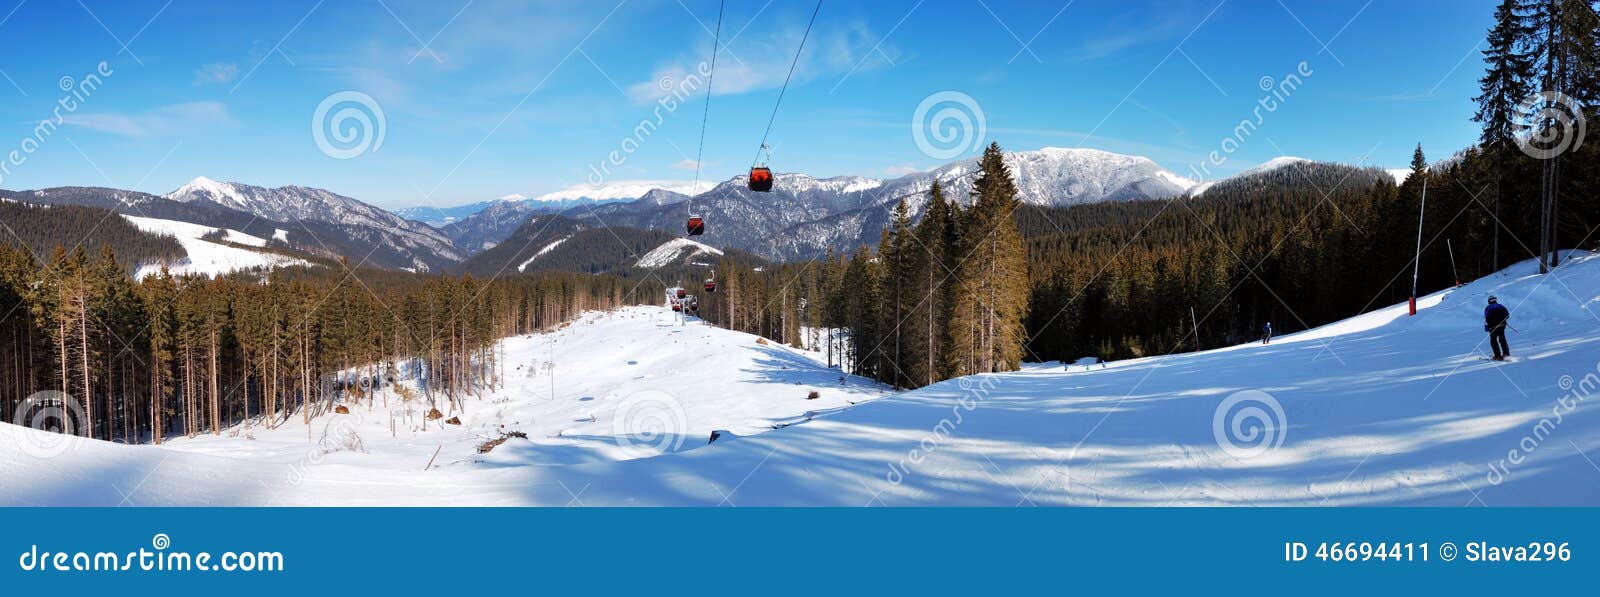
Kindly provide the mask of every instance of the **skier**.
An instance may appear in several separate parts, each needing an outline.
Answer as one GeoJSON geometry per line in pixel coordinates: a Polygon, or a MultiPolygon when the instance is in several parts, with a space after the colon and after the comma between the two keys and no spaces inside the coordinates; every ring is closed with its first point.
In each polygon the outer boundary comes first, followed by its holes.
{"type": "Polygon", "coordinates": [[[1499,303],[1496,296],[1490,295],[1488,299],[1488,304],[1484,310],[1485,331],[1489,333],[1489,339],[1494,354],[1493,360],[1502,361],[1509,357],[1510,353],[1506,338],[1505,331],[1510,314],[1508,309],[1499,303]]]}
{"type": "Polygon", "coordinates": [[[1262,340],[1262,344],[1264,345],[1268,344],[1272,336],[1272,327],[1270,321],[1265,324],[1263,332],[1262,340]]]}

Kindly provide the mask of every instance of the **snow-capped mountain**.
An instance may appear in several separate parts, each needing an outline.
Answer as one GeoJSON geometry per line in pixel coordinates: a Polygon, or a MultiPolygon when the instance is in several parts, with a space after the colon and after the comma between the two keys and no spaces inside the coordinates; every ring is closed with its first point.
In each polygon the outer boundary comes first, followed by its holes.
{"type": "MultiPolygon", "coordinates": [[[[571,211],[574,217],[584,215],[588,208],[612,203],[629,202],[648,199],[658,205],[676,203],[686,199],[693,186],[692,182],[635,180],[631,181],[616,181],[598,184],[586,183],[531,198],[514,195],[474,205],[479,207],[465,217],[440,226],[458,249],[469,255],[490,249],[505,239],[521,225],[533,216],[571,211]]],[[[702,188],[708,187],[707,183],[700,183],[702,188]]]]}
{"type": "MultiPolygon", "coordinates": [[[[635,202],[593,208],[593,216],[603,223],[680,232],[690,211],[707,219],[707,232],[702,241],[715,246],[746,250],[771,259],[792,259],[812,256],[831,246],[843,250],[875,241],[894,204],[904,198],[914,217],[920,216],[933,180],[938,180],[950,197],[966,203],[975,178],[976,160],[968,159],[890,180],[848,176],[821,179],[798,173],[778,173],[772,193],[757,193],[747,190],[747,176],[739,175],[694,198],[657,191],[635,202]]],[[[1164,198],[1183,195],[1194,183],[1167,170],[1147,158],[1090,149],[1045,148],[1037,151],[1012,152],[1005,155],[1023,202],[1043,206],[1059,206],[1106,201],[1164,198]]]]}
{"type": "Polygon", "coordinates": [[[363,244],[384,247],[404,256],[400,263],[388,263],[393,267],[422,271],[435,270],[446,264],[459,261],[462,257],[445,234],[425,224],[409,220],[361,201],[321,189],[297,186],[267,188],[236,183],[219,182],[205,177],[199,177],[164,197],[170,200],[188,203],[211,203],[280,222],[318,222],[336,226],[345,234],[363,244]]]}
{"type": "Polygon", "coordinates": [[[566,208],[554,208],[529,200],[516,201],[495,201],[468,217],[441,227],[442,231],[449,237],[457,248],[469,255],[493,248],[529,219],[540,214],[559,212],[566,208]]]}
{"type": "Polygon", "coordinates": [[[438,228],[445,226],[451,223],[465,219],[494,204],[505,199],[484,201],[447,207],[420,206],[397,209],[394,213],[406,219],[419,221],[438,228]]]}
{"type": "MultiPolygon", "coordinates": [[[[534,200],[544,202],[555,202],[581,200],[600,202],[637,199],[654,190],[664,190],[681,194],[692,194],[694,183],[690,181],[648,180],[622,180],[599,183],[582,183],[557,191],[537,196],[534,200]]],[[[710,185],[703,182],[699,185],[702,190],[710,185]]]]}
{"type": "MultiPolygon", "coordinates": [[[[1149,158],[1114,153],[1095,149],[1047,147],[1039,150],[1006,153],[1005,160],[1016,180],[1019,199],[1026,203],[1044,206],[1058,206],[1107,201],[1164,198],[1181,195],[1196,183],[1165,169],[1149,158]]],[[[928,186],[935,177],[959,200],[964,200],[971,189],[977,167],[976,160],[967,160],[947,165],[925,174],[914,174],[891,182],[894,191],[915,192],[918,182],[928,186]]]]}

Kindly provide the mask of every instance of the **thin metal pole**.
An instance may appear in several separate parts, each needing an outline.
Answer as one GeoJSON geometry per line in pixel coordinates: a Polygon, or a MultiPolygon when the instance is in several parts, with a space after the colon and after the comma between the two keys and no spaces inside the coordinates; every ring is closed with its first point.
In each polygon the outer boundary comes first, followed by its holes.
{"type": "Polygon", "coordinates": [[[1447,248],[1450,258],[1452,269],[1453,278],[1455,282],[1455,286],[1459,287],[1461,284],[1459,275],[1453,255],[1453,246],[1450,239],[1447,239],[1447,248]]]}
{"type": "Polygon", "coordinates": [[[1195,351],[1200,352],[1199,333],[1197,320],[1194,308],[1191,304],[1191,318],[1193,326],[1195,351]]]}
{"type": "Polygon", "coordinates": [[[1413,286],[1409,303],[1409,313],[1414,316],[1416,313],[1416,300],[1420,267],[1420,253],[1423,223],[1425,215],[1426,197],[1428,180],[1425,176],[1423,191],[1420,204],[1416,250],[1414,260],[1413,286]]]}

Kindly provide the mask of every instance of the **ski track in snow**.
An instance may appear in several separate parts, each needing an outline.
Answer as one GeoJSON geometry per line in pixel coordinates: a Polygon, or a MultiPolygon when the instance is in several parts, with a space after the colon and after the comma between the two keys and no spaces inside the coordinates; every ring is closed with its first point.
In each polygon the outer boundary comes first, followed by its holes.
{"type": "MultiPolygon", "coordinates": [[[[1296,334],[1203,352],[1070,367],[1031,364],[1022,372],[971,376],[871,401],[885,390],[853,377],[846,386],[812,354],[758,343],[752,336],[695,324],[676,326],[659,306],[588,315],[560,332],[505,340],[507,388],[466,400],[462,427],[432,424],[424,432],[402,423],[390,438],[389,416],[405,409],[360,405],[353,415],[324,415],[305,427],[297,415],[276,430],[252,429],[253,438],[204,436],[155,446],[84,442],[47,460],[14,448],[0,450],[0,503],[15,505],[112,505],[124,500],[116,488],[139,488],[127,501],[137,505],[603,505],[773,506],[1266,505],[1593,506],[1600,503],[1600,425],[1596,401],[1572,399],[1554,422],[1567,388],[1594,383],[1600,350],[1600,255],[1578,254],[1551,275],[1537,276],[1532,263],[1420,299],[1420,315],[1407,318],[1404,303],[1296,334]],[[1283,412],[1282,422],[1261,431],[1282,444],[1249,458],[1229,453],[1216,436],[1217,407],[1242,389],[1266,392],[1283,412]],[[1514,363],[1489,363],[1480,320],[1485,297],[1493,292],[1512,309],[1514,363]],[[503,428],[528,433],[480,457],[472,447],[503,428]],[[1489,467],[1519,448],[1527,458],[1496,477],[1489,467]],[[364,451],[333,448],[349,444],[353,428],[364,451]],[[705,445],[714,428],[734,434],[705,445]],[[432,470],[421,470],[435,449],[441,452],[432,470]],[[554,386],[545,365],[554,362],[554,386]]],[[[0,445],[33,445],[44,433],[0,424],[0,445]]]]}
{"type": "Polygon", "coordinates": [[[518,271],[525,271],[527,267],[533,263],[537,258],[553,250],[572,237],[570,235],[557,240],[546,245],[539,250],[531,257],[518,266],[518,271]]]}

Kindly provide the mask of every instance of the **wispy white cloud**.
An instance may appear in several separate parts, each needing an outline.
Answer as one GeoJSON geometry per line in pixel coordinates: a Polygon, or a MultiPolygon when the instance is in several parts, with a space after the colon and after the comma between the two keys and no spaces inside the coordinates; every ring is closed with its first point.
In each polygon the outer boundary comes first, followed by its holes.
{"type": "Polygon", "coordinates": [[[883,169],[883,173],[892,176],[902,176],[915,173],[922,171],[922,169],[910,163],[902,163],[889,166],[883,169]]]}
{"type": "Polygon", "coordinates": [[[238,76],[240,71],[239,66],[234,63],[218,63],[203,64],[194,74],[194,85],[217,84],[225,84],[233,82],[238,76]]]}
{"type": "Polygon", "coordinates": [[[121,136],[142,137],[179,135],[195,131],[234,126],[236,122],[222,102],[203,101],[177,104],[160,107],[143,113],[131,114],[109,112],[72,114],[63,118],[62,124],[121,136]]]}
{"type": "MultiPolygon", "coordinates": [[[[718,56],[712,92],[716,96],[733,95],[778,88],[783,84],[804,33],[803,24],[795,24],[773,31],[741,38],[718,56]]],[[[857,21],[842,26],[836,25],[825,31],[813,30],[794,72],[792,84],[802,84],[822,77],[864,72],[889,66],[902,59],[903,54],[890,43],[885,42],[863,22],[857,21]]],[[[627,85],[627,93],[632,99],[641,103],[653,102],[677,89],[692,89],[703,95],[704,83],[696,74],[693,85],[685,85],[709,56],[687,56],[658,67],[649,80],[627,85]]]]}
{"type": "Polygon", "coordinates": [[[1192,29],[1199,17],[1189,14],[1191,10],[1162,10],[1158,11],[1138,10],[1111,19],[1107,26],[1096,28],[1104,34],[1085,38],[1072,53],[1071,58],[1080,61],[1090,61],[1115,55],[1133,49],[1180,37],[1192,29]]]}

